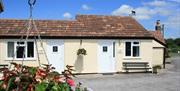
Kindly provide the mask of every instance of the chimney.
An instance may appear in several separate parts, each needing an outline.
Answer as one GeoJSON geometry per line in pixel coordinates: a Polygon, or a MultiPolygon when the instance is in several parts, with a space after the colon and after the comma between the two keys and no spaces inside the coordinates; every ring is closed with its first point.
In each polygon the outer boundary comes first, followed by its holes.
{"type": "Polygon", "coordinates": [[[155,30],[157,31],[161,31],[161,29],[160,20],[158,20],[156,21],[155,30]]]}

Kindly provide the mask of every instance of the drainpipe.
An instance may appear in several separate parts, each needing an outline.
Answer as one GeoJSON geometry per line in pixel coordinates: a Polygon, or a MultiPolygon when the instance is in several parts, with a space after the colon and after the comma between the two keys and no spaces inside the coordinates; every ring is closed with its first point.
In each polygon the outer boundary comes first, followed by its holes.
{"type": "Polygon", "coordinates": [[[163,67],[165,70],[166,58],[165,59],[166,52],[166,48],[164,48],[163,53],[163,67]]]}

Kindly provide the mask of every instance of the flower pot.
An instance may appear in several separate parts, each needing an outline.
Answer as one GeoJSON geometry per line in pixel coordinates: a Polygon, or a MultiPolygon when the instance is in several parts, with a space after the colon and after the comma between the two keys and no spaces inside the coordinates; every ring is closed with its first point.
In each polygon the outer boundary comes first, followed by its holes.
{"type": "Polygon", "coordinates": [[[154,67],[153,68],[153,73],[156,74],[158,73],[158,69],[154,67]]]}
{"type": "Polygon", "coordinates": [[[155,66],[157,67],[153,67],[153,73],[156,74],[160,72],[161,66],[155,66]]]}

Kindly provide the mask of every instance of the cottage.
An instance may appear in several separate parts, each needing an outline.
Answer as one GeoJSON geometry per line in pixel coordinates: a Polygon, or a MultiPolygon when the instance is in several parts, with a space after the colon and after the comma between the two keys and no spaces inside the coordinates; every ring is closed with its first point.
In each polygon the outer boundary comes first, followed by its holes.
{"type": "MultiPolygon", "coordinates": [[[[23,58],[23,50],[25,50],[24,64],[31,66],[38,66],[38,57],[40,60],[40,64],[47,63],[46,56],[51,64],[55,67],[57,71],[62,71],[67,64],[75,66],[76,73],[105,73],[124,72],[123,63],[128,62],[143,62],[147,63],[150,68],[154,65],[159,65],[163,66],[165,60],[164,56],[165,42],[161,32],[160,25],[158,21],[156,26],[155,31],[148,31],[133,18],[129,16],[113,16],[91,15],[77,15],[75,20],[35,20],[38,29],[41,35],[43,45],[46,53],[43,52],[43,48],[40,48],[40,45],[36,46],[35,40],[33,38],[38,33],[34,31],[30,32],[30,39],[27,41],[19,41],[19,39],[22,35],[26,35],[24,28],[26,20],[6,19],[0,19],[0,64],[8,64],[13,60],[19,64],[23,58]],[[83,48],[87,51],[87,55],[83,56],[78,56],[76,51],[80,48],[83,48]]],[[[39,40],[37,44],[41,43],[39,42],[39,40]]]]}

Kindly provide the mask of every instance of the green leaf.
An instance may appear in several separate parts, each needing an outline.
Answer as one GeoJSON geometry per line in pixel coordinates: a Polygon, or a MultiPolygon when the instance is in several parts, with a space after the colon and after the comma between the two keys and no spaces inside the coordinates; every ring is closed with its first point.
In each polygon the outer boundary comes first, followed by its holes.
{"type": "Polygon", "coordinates": [[[52,88],[53,87],[55,83],[53,82],[49,82],[49,83],[46,90],[49,91],[53,91],[52,88]]]}
{"type": "Polygon", "coordinates": [[[37,69],[34,67],[30,67],[28,70],[31,75],[34,76],[36,72],[37,69]]]}
{"type": "Polygon", "coordinates": [[[66,83],[61,83],[60,85],[59,83],[59,87],[62,89],[59,91],[70,91],[70,88],[68,84],[66,83]]]}
{"type": "Polygon", "coordinates": [[[5,91],[5,90],[1,88],[1,86],[3,83],[2,79],[1,81],[0,79],[0,91],[5,91]]]}
{"type": "Polygon", "coordinates": [[[1,85],[3,82],[4,81],[0,80],[0,87],[1,85]]]}
{"type": "Polygon", "coordinates": [[[35,91],[46,91],[46,89],[48,85],[47,83],[38,83],[40,84],[36,84],[35,87],[35,91]]]}
{"type": "Polygon", "coordinates": [[[75,91],[81,91],[79,87],[78,89],[76,86],[75,91]]]}
{"type": "Polygon", "coordinates": [[[59,89],[58,85],[54,85],[51,90],[52,91],[59,91],[59,89]]]}
{"type": "Polygon", "coordinates": [[[30,83],[26,82],[22,84],[23,88],[22,86],[22,91],[27,91],[27,89],[30,83]]]}
{"type": "Polygon", "coordinates": [[[16,88],[16,84],[15,86],[14,81],[16,78],[15,77],[11,77],[8,82],[8,85],[6,91],[10,91],[15,88],[16,88]]]}

